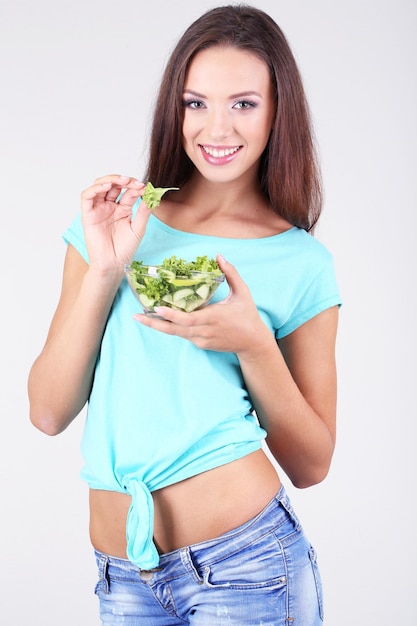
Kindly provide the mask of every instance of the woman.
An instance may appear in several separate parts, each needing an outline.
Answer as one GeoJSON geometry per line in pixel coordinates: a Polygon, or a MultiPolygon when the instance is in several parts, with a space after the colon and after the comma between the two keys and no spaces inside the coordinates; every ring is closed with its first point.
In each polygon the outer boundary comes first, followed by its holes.
{"type": "Polygon", "coordinates": [[[314,552],[289,501],[276,468],[262,448],[264,438],[274,458],[296,487],[304,488],[322,481],[328,472],[335,443],[336,376],[334,355],[339,299],[330,253],[308,233],[320,215],[320,185],[306,100],[296,63],[281,30],[269,16],[253,7],[229,6],[211,10],[191,25],[174,49],[164,75],[155,112],[146,179],[156,186],[176,187],[153,212],[140,200],[145,186],[135,178],[115,175],[101,177],[81,195],[81,213],[63,236],[68,244],[61,295],[44,348],[30,372],[29,385],[32,423],[48,435],[62,433],[88,401],[89,407],[82,445],[85,464],[82,474],[90,487],[90,533],[99,568],[98,593],[102,623],[137,625],[295,624],[313,626],[323,621],[321,585],[314,552]],[[154,266],[173,254],[189,260],[201,255],[215,256],[226,277],[208,308],[188,313],[160,307],[156,318],[137,313],[136,303],[123,277],[123,266],[136,258],[154,266]]]}

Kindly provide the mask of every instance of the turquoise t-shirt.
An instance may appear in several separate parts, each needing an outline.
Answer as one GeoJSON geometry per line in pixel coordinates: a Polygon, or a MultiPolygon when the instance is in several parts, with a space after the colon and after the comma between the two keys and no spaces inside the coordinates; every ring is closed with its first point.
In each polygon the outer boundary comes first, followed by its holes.
{"type": "MultiPolygon", "coordinates": [[[[158,565],[159,556],[153,541],[153,510],[152,491],[237,459],[260,448],[266,434],[257,421],[235,354],[201,350],[185,339],[164,334],[143,326],[131,318],[141,309],[124,278],[116,295],[107,323],[98,357],[82,442],[82,452],[85,462],[81,477],[94,489],[103,489],[129,493],[133,497],[127,521],[127,550],[129,559],[139,567],[149,569],[158,565]]],[[[234,239],[193,234],[173,229],[151,214],[145,235],[134,258],[156,266],[165,258],[174,255],[189,260],[205,255],[213,257],[219,252],[235,266],[248,286],[262,318],[276,338],[282,338],[325,309],[341,303],[335,276],[332,257],[325,247],[305,231],[295,227],[278,235],[257,239],[234,239]]],[[[63,235],[66,242],[72,244],[88,262],[80,214],[63,235]]],[[[218,287],[212,302],[225,298],[230,290],[225,282],[218,287]]]]}

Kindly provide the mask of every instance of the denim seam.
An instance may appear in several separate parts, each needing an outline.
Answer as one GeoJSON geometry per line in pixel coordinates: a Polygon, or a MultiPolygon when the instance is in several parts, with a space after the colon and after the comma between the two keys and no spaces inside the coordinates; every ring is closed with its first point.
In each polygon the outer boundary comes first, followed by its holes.
{"type": "Polygon", "coordinates": [[[163,604],[160,599],[158,595],[157,589],[160,584],[159,582],[152,583],[152,579],[151,581],[145,583],[151,593],[157,602],[165,612],[172,617],[173,616],[184,622],[186,624],[188,623],[180,616],[178,614],[176,606],[169,581],[165,580],[163,583],[163,587],[169,598],[169,604],[163,604]]]}
{"type": "Polygon", "coordinates": [[[276,537],[275,533],[277,529],[281,527],[284,524],[281,524],[273,529],[269,529],[262,534],[255,537],[250,541],[243,545],[239,545],[232,551],[230,551],[216,558],[208,560],[203,560],[199,563],[199,567],[210,566],[215,565],[224,561],[234,556],[244,550],[245,550],[253,545],[257,542],[263,539],[269,535],[276,537]]]}
{"type": "Polygon", "coordinates": [[[317,596],[319,609],[319,614],[322,621],[324,620],[324,605],[323,598],[322,589],[318,567],[317,561],[317,557],[315,549],[311,545],[309,552],[309,556],[313,574],[317,596]]]}
{"type": "Polygon", "coordinates": [[[286,584],[285,596],[286,616],[286,623],[290,623],[294,620],[289,615],[289,602],[290,586],[290,582],[288,574],[287,556],[285,551],[285,547],[280,539],[275,535],[275,539],[280,547],[283,561],[285,570],[286,584]]]}

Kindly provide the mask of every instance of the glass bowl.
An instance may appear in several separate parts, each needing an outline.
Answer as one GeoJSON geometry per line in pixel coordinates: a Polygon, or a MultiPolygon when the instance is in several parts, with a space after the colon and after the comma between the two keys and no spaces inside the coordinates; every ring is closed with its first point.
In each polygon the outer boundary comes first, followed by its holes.
{"type": "Polygon", "coordinates": [[[208,304],[218,287],[225,279],[224,274],[214,271],[189,271],[185,277],[161,266],[151,266],[133,262],[131,265],[125,265],[125,274],[129,285],[133,293],[141,305],[145,314],[151,315],[155,314],[154,307],[165,306],[178,310],[189,312],[200,309],[208,304]]]}

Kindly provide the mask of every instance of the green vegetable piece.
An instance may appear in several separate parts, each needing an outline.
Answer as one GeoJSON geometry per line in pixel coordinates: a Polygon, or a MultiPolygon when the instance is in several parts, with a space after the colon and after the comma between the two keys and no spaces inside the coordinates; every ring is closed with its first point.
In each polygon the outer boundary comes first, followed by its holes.
{"type": "Polygon", "coordinates": [[[140,293],[139,295],[139,299],[145,308],[151,308],[153,307],[155,303],[155,299],[151,298],[150,298],[143,293],[140,293]]]}
{"type": "Polygon", "coordinates": [[[198,287],[195,292],[202,300],[204,300],[209,297],[210,291],[210,286],[206,283],[204,283],[198,287]]]}
{"type": "Polygon", "coordinates": [[[188,288],[184,288],[178,290],[174,292],[173,297],[173,302],[177,302],[190,296],[194,293],[192,289],[188,288]]]}
{"type": "Polygon", "coordinates": [[[173,190],[179,190],[179,188],[155,188],[149,181],[146,186],[142,197],[148,207],[152,210],[159,206],[163,195],[168,191],[173,190]]]}
{"type": "Polygon", "coordinates": [[[172,256],[163,260],[161,266],[156,267],[144,265],[142,261],[132,261],[129,272],[130,281],[139,299],[147,312],[153,312],[155,306],[167,305],[172,308],[190,312],[198,308],[210,299],[217,286],[223,279],[222,273],[215,259],[204,256],[197,257],[195,261],[187,261],[176,256],[172,256]]]}

